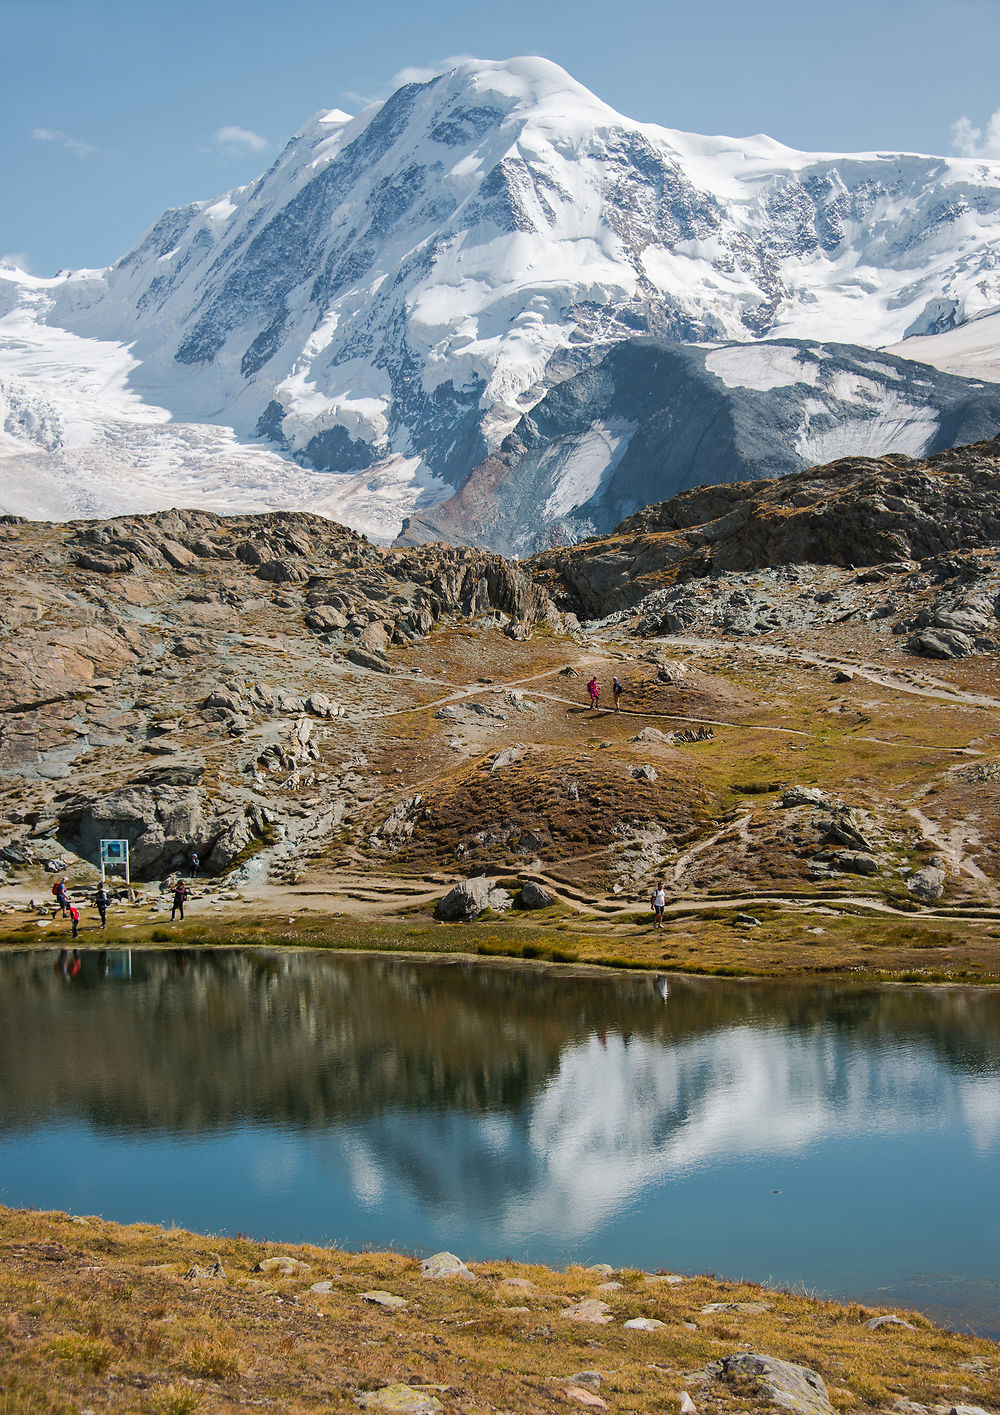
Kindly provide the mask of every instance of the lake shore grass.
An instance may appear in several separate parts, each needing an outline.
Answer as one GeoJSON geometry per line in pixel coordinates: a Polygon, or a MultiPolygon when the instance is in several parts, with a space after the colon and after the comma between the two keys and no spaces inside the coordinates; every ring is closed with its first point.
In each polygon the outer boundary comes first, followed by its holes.
{"type": "MultiPolygon", "coordinates": [[[[648,911],[606,916],[578,913],[563,906],[485,915],[473,923],[440,923],[425,903],[390,910],[354,906],[348,913],[311,900],[279,913],[264,900],[202,913],[195,904],[183,922],[150,916],[145,908],[116,911],[103,931],[86,919],[75,944],[81,948],[306,948],[397,953],[456,954],[530,960],[562,966],[581,965],[729,977],[841,977],[856,981],[994,986],[1000,984],[1000,921],[976,916],[883,913],[860,902],[848,904],[817,897],[737,905],[703,901],[677,905],[667,913],[663,932],[652,929],[648,911]],[[758,922],[739,923],[744,913],[758,922]]],[[[52,949],[75,946],[66,921],[39,924],[37,917],[13,914],[0,918],[0,947],[52,949]]]]}
{"type": "Polygon", "coordinates": [[[763,1352],[819,1372],[837,1412],[889,1411],[904,1398],[931,1409],[1000,1404],[1000,1348],[990,1341],[942,1330],[917,1313],[898,1313],[908,1325],[866,1326],[882,1310],[705,1276],[671,1275],[572,1266],[563,1271],[506,1261],[470,1263],[476,1280],[425,1278],[415,1257],[393,1252],[351,1253],[335,1246],[277,1245],[248,1238],[210,1237],[143,1224],[123,1226],[96,1218],[0,1208],[0,1413],[6,1415],[66,1415],[70,1412],[151,1412],[166,1415],[269,1409],[288,1415],[358,1410],[360,1397],[397,1384],[416,1389],[446,1412],[550,1412],[555,1408],[601,1408],[643,1415],[679,1410],[686,1390],[700,1414],[770,1409],[751,1382],[710,1375],[711,1364],[739,1351],[763,1352]],[[608,1304],[606,1324],[580,1324],[564,1312],[588,1298],[608,1304]],[[664,1324],[651,1331],[628,1329],[623,1323],[642,1316],[664,1324]],[[401,1299],[404,1306],[384,1307],[364,1296],[379,1291],[401,1299]]]}

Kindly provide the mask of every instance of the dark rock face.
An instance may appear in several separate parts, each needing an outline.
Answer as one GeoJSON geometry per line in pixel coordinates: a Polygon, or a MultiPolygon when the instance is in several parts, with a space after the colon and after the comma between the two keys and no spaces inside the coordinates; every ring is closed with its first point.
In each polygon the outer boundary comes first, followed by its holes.
{"type": "Polygon", "coordinates": [[[902,359],[849,346],[793,340],[710,350],[637,338],[617,345],[601,362],[553,387],[453,497],[432,510],[408,518],[398,544],[437,538],[488,545],[506,554],[519,554],[609,531],[624,517],[692,487],[722,484],[794,474],[816,461],[810,449],[830,444],[891,454],[899,444],[929,453],[994,435],[1000,424],[1000,387],[963,379],[902,359]],[[893,405],[893,419],[884,420],[885,404],[893,405]]]}

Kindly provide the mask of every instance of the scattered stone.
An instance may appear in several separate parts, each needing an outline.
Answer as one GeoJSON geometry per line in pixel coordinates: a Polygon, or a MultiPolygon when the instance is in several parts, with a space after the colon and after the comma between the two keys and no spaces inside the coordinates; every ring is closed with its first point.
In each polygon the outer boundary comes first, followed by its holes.
{"type": "Polygon", "coordinates": [[[311,1285],[308,1291],[318,1294],[330,1294],[334,1289],[333,1281],[328,1280],[323,1280],[311,1285]]]}
{"type": "Polygon", "coordinates": [[[734,922],[736,926],[745,928],[761,926],[761,921],[755,917],[745,913],[741,912],[736,915],[734,922]]]}
{"type": "Polygon", "coordinates": [[[674,735],[665,733],[654,727],[645,727],[629,739],[631,743],[671,743],[674,735]]]}
{"type": "Polygon", "coordinates": [[[623,1325],[627,1329],[648,1332],[652,1332],[665,1328],[666,1324],[661,1320],[643,1317],[637,1317],[625,1321],[623,1325]]]}
{"type": "Polygon", "coordinates": [[[444,1409],[442,1403],[434,1396],[425,1391],[401,1384],[396,1384],[358,1395],[357,1402],[362,1407],[408,1415],[430,1415],[444,1409]]]}
{"type": "Polygon", "coordinates": [[[697,1409],[695,1405],[687,1391],[682,1391],[680,1395],[680,1415],[697,1415],[697,1409]]]}
{"type": "Polygon", "coordinates": [[[808,1368],[784,1361],[765,1354],[740,1352],[725,1358],[719,1363],[720,1375],[736,1374],[754,1378],[759,1391],[772,1403],[801,1415],[834,1415],[822,1376],[808,1368]]]}
{"type": "Polygon", "coordinates": [[[539,909],[549,907],[554,903],[553,898],[543,887],[533,880],[525,880],[521,883],[519,898],[521,907],[528,909],[539,909]]]}
{"type": "Polygon", "coordinates": [[[289,1256],[277,1256],[262,1259],[250,1270],[257,1273],[269,1273],[284,1276],[288,1276],[307,1273],[311,1270],[309,1264],[289,1256]]]}
{"type": "Polygon", "coordinates": [[[636,780],[642,780],[652,784],[658,779],[658,774],[653,766],[648,765],[632,766],[629,770],[629,775],[636,780]]]}
{"type": "Polygon", "coordinates": [[[673,1285],[682,1283],[686,1280],[683,1276],[675,1274],[651,1274],[644,1277],[644,1283],[648,1285],[655,1285],[664,1283],[673,1285]]]}
{"type": "Polygon", "coordinates": [[[598,1285],[596,1290],[600,1292],[608,1292],[621,1290],[623,1286],[622,1282],[612,1280],[598,1285]]]}
{"type": "Polygon", "coordinates": [[[475,1274],[454,1254],[443,1251],[420,1262],[420,1269],[423,1276],[430,1279],[459,1278],[470,1281],[475,1279],[475,1274]]]}
{"type": "Polygon", "coordinates": [[[842,668],[834,674],[833,681],[836,683],[849,683],[854,681],[855,675],[853,670],[842,668]]]}
{"type": "Polygon", "coordinates": [[[887,1326],[899,1326],[912,1331],[917,1329],[912,1324],[893,1314],[887,1314],[870,1319],[865,1322],[865,1326],[869,1329],[873,1330],[877,1330],[887,1326]]]}
{"type": "Polygon", "coordinates": [[[696,727],[683,728],[670,733],[667,740],[677,744],[689,744],[714,740],[714,729],[710,726],[701,725],[696,727]]]}
{"type": "Polygon", "coordinates": [[[516,1277],[502,1279],[501,1285],[507,1288],[527,1293],[537,1291],[536,1285],[528,1279],[516,1277]]]}
{"type": "Polygon", "coordinates": [[[522,744],[516,743],[502,751],[495,756],[490,766],[491,773],[514,764],[522,759],[526,754],[527,748],[522,744]]]}
{"type": "Polygon", "coordinates": [[[565,1394],[567,1399],[588,1407],[605,1410],[609,1408],[606,1402],[593,1391],[577,1385],[570,1385],[565,1388],[565,1394]]]}
{"type": "Polygon", "coordinates": [[[220,1256],[213,1254],[208,1264],[204,1266],[193,1265],[184,1273],[184,1277],[189,1280],[224,1280],[226,1276],[220,1256]]]}
{"type": "Polygon", "coordinates": [[[832,853],[831,861],[836,868],[845,872],[870,876],[878,874],[879,870],[878,861],[873,855],[866,852],[853,850],[841,850],[832,853]]]}
{"type": "Polygon", "coordinates": [[[361,1300],[390,1309],[401,1309],[408,1306],[407,1300],[399,1296],[380,1290],[373,1290],[361,1294],[361,1300]]]}
{"type": "Polygon", "coordinates": [[[574,1374],[566,1378],[567,1382],[578,1385],[587,1387],[591,1389],[599,1389],[603,1380],[603,1374],[595,1370],[585,1370],[574,1374]]]}
{"type": "Polygon", "coordinates": [[[765,1302],[722,1301],[708,1304],[702,1307],[699,1312],[704,1315],[718,1313],[742,1313],[746,1314],[767,1312],[773,1309],[773,1304],[765,1302]]]}
{"type": "Polygon", "coordinates": [[[839,804],[817,788],[810,788],[799,785],[793,785],[784,792],[781,799],[781,805],[786,808],[808,805],[832,807],[839,804]]]}
{"type": "Polygon", "coordinates": [[[585,1299],[561,1311],[560,1315],[565,1319],[585,1324],[607,1324],[613,1320],[609,1305],[596,1299],[585,1299]]]}

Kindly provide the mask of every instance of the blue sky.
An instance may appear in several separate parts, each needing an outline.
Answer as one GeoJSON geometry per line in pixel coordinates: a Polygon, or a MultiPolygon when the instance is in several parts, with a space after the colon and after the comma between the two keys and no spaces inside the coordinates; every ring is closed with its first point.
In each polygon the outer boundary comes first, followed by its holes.
{"type": "Polygon", "coordinates": [[[18,257],[37,273],[110,262],[125,252],[165,207],[214,196],[259,174],[292,133],[319,108],[341,107],[351,112],[390,92],[399,73],[410,68],[437,69],[453,54],[497,59],[534,52],[557,62],[611,105],[635,119],[706,133],[766,133],[792,146],[823,151],[903,150],[1000,156],[1000,0],[601,0],[508,0],[482,6],[471,0],[281,0],[170,0],[3,0],[0,47],[0,254],[18,257]]]}

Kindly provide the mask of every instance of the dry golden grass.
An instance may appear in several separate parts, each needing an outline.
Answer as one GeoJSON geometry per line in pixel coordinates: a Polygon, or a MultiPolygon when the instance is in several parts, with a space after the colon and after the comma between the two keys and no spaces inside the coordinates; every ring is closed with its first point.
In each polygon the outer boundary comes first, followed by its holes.
{"type": "Polygon", "coordinates": [[[811,1367],[823,1376],[838,1412],[887,1410],[899,1396],[926,1403],[1000,1401],[1000,1350],[991,1342],[941,1331],[918,1314],[905,1314],[915,1329],[893,1326],[873,1332],[863,1324],[875,1311],[701,1276],[666,1284],[632,1269],[614,1274],[618,1290],[602,1290],[607,1273],[575,1266],[563,1272],[500,1261],[473,1264],[478,1281],[426,1280],[412,1257],[257,1243],[49,1214],[0,1209],[0,1415],[37,1415],[84,1410],[178,1415],[269,1407],[293,1415],[354,1410],[360,1392],[395,1382],[433,1388],[447,1411],[547,1412],[567,1404],[565,1378],[587,1369],[601,1372],[600,1394],[612,1410],[647,1415],[677,1408],[680,1390],[690,1389],[702,1413],[762,1409],[760,1398],[749,1385],[701,1379],[706,1364],[738,1350],[760,1351],[811,1367]],[[560,1316],[562,1309],[588,1296],[608,1302],[614,1320],[608,1326],[580,1326],[560,1316]],[[309,1272],[287,1277],[252,1272],[261,1257],[285,1252],[309,1264],[309,1272]],[[767,1311],[704,1314],[702,1307],[716,1301],[767,1303],[767,1311]],[[407,1308],[390,1312],[361,1300],[373,1288],[406,1298],[407,1308]],[[219,1255],[226,1273],[223,1279],[188,1279],[187,1271],[219,1255]],[[653,1334],[624,1329],[626,1318],[649,1316],[666,1324],[653,1334]],[[318,1280],[332,1283],[329,1294],[309,1291],[318,1280]],[[527,1279],[530,1289],[508,1285],[510,1278],[527,1279]]]}

